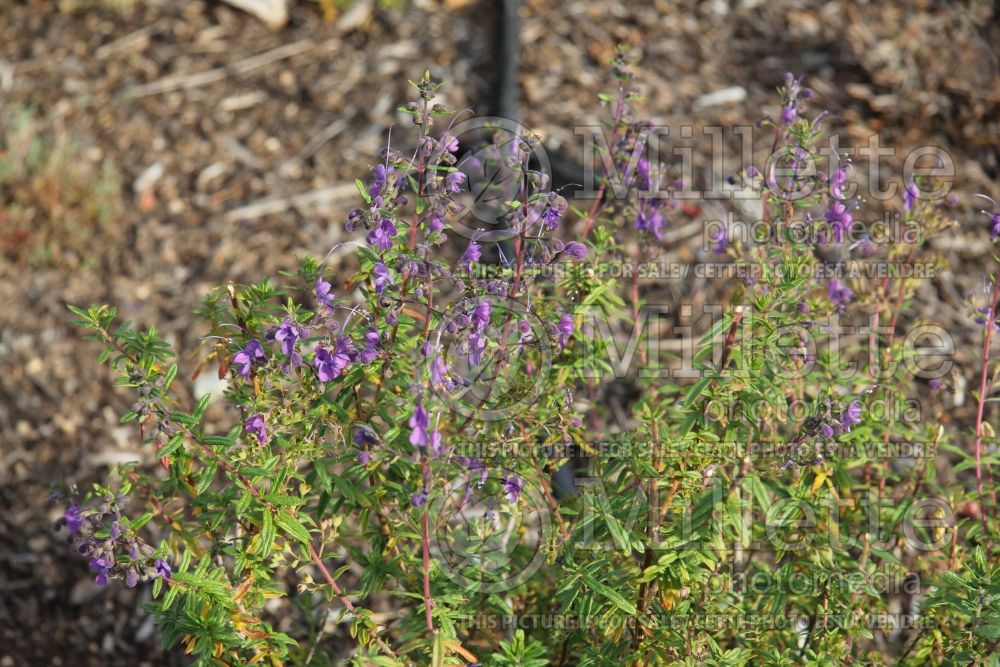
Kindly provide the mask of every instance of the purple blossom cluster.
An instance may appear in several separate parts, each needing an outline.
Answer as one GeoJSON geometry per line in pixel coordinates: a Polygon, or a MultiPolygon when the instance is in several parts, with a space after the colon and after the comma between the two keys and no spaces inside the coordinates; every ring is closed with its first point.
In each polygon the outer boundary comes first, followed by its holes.
{"type": "MultiPolygon", "coordinates": [[[[291,310],[262,337],[250,335],[232,358],[235,376],[250,382],[256,370],[266,368],[272,356],[278,359],[274,369],[301,379],[313,378],[321,390],[342,379],[356,365],[371,365],[380,359],[391,360],[383,345],[395,340],[401,313],[437,309],[447,314],[439,332],[428,332],[415,345],[426,361],[426,378],[415,377],[415,401],[408,406],[409,443],[421,454],[437,459],[445,456],[445,439],[429,388],[450,393],[470,383],[453,370],[444,350],[464,357],[470,367],[483,366],[491,344],[503,347],[505,341],[491,340],[510,331],[524,345],[542,345],[537,337],[549,335],[558,349],[566,349],[576,329],[572,312],[557,312],[544,327],[531,326],[539,317],[525,297],[544,271],[528,271],[557,262],[582,263],[590,253],[584,240],[556,238],[569,205],[562,195],[549,189],[548,175],[532,168],[531,155],[539,139],[526,133],[494,143],[475,159],[492,154],[503,173],[496,181],[504,191],[501,201],[519,202],[503,212],[503,223],[513,237],[509,246],[481,231],[474,231],[458,259],[451,264],[431,249],[445,241],[449,223],[463,210],[460,201],[468,180],[456,156],[460,143],[449,130],[431,135],[432,117],[437,114],[422,91],[423,101],[407,106],[422,134],[414,153],[407,155],[386,147],[368,182],[359,184],[364,204],[348,213],[347,229],[364,231],[368,304],[354,309],[338,308],[332,284],[321,275],[311,278],[315,311],[308,320],[291,310]],[[482,263],[485,257],[499,256],[499,270],[487,278],[482,263]],[[453,338],[447,346],[440,343],[444,333],[453,338]]],[[[249,442],[265,447],[274,439],[274,427],[268,414],[247,407],[243,428],[249,442]]],[[[358,463],[368,465],[376,460],[381,442],[369,426],[353,429],[358,463]]],[[[659,239],[668,202],[651,201],[637,213],[637,225],[659,239]]],[[[655,187],[665,176],[643,159],[636,174],[643,188],[655,187]]],[[[524,480],[511,472],[503,477],[503,493],[512,503],[519,499],[524,480]]],[[[616,142],[620,157],[636,145],[643,126],[636,124],[616,142]]],[[[488,464],[477,458],[458,462],[485,483],[488,464]]],[[[411,499],[416,507],[427,501],[426,488],[411,499]]],[[[274,381],[268,377],[263,384],[265,390],[274,381]]]]}
{"type": "Polygon", "coordinates": [[[295,367],[300,366],[303,360],[297,350],[297,343],[304,335],[304,330],[289,317],[288,317],[273,331],[268,334],[268,338],[272,340],[276,340],[280,342],[281,351],[288,359],[290,364],[295,367]]]}
{"type": "Polygon", "coordinates": [[[90,568],[95,572],[95,582],[104,587],[113,579],[121,579],[129,588],[134,587],[140,582],[149,582],[156,578],[170,579],[172,571],[170,559],[157,557],[156,551],[123,523],[119,503],[124,502],[124,497],[115,499],[92,507],[84,507],[76,502],[67,507],[63,518],[56,522],[56,530],[66,527],[70,539],[80,554],[88,559],[90,568]]]}
{"type": "Polygon", "coordinates": [[[254,366],[259,366],[266,362],[267,357],[261,344],[255,339],[251,339],[232,359],[232,364],[237,366],[237,373],[245,379],[249,380],[254,366]]]}
{"type": "Polygon", "coordinates": [[[408,422],[409,427],[411,428],[410,443],[420,449],[427,449],[433,457],[439,457],[443,452],[443,445],[441,433],[436,427],[428,433],[430,423],[429,416],[423,405],[423,399],[418,399],[416,406],[408,422]]]}
{"type": "Polygon", "coordinates": [[[860,402],[856,400],[850,402],[840,415],[839,418],[832,419],[821,424],[818,428],[817,433],[825,439],[829,439],[850,432],[852,427],[862,422],[862,408],[860,402]]]}
{"type": "Polygon", "coordinates": [[[994,315],[990,306],[984,306],[977,308],[977,314],[974,321],[979,325],[984,326],[990,321],[995,331],[1000,331],[1000,323],[994,315]]]}
{"type": "Polygon", "coordinates": [[[783,103],[780,119],[783,125],[788,126],[794,123],[801,113],[801,108],[804,102],[812,99],[815,95],[814,90],[802,86],[802,76],[797,78],[790,72],[784,75],[784,86],[780,91],[783,103]]]}

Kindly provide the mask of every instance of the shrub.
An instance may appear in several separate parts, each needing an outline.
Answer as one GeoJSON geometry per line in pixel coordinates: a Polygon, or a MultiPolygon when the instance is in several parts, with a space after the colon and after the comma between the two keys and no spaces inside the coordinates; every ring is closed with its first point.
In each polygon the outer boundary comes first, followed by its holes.
{"type": "MultiPolygon", "coordinates": [[[[700,340],[671,359],[659,356],[658,317],[667,312],[678,332],[685,314],[639,283],[694,264],[663,265],[661,255],[685,214],[684,186],[648,153],[651,125],[635,118],[631,58],[620,52],[611,67],[618,85],[601,99],[610,110],[603,164],[610,167],[589,200],[552,191],[537,138],[500,123],[481,123],[489,139],[460,161],[459,138],[470,147],[467,126],[434,102],[441,86],[426,75],[414,84],[420,99],[404,107],[420,134],[411,152],[389,146],[358,192],[362,203],[348,218],[359,268],[340,291],[318,258],[306,258],[281,282],[223,286],[206,297],[200,312],[211,349],[196,371],[217,365],[232,418],[228,431],[205,426],[208,395],[190,409],[174,390],[179,367],[156,330],[138,331],[108,306],[72,309],[137,402],[121,420],[133,423],[162,463],[162,471],[126,465],[117,480],[71,502],[64,523],[101,583],[117,577],[130,586],[152,581],[154,614],[166,646],[182,646],[201,664],[329,664],[338,654],[324,638],[347,623],[355,664],[838,664],[899,659],[913,663],[981,660],[1000,640],[999,579],[981,473],[995,436],[978,411],[974,447],[958,447],[969,438],[939,425],[928,398],[948,380],[943,330],[906,314],[919,280],[898,267],[934,266],[924,242],[952,225],[929,197],[931,181],[907,183],[897,239],[880,240],[859,220],[846,161],[815,170],[826,146],[822,115],[809,116],[810,90],[789,74],[781,88],[781,116],[761,122],[774,137],[769,165],[740,172],[740,186],[758,193],[767,239],[742,238],[731,223],[711,227],[701,266],[739,268],[723,281],[725,300],[700,340]],[[939,453],[976,472],[980,488],[936,476],[939,453]],[[839,321],[868,313],[867,328],[845,339],[839,321]],[[615,397],[626,384],[635,398],[615,397]],[[869,266],[897,268],[872,275],[869,266]]],[[[984,367],[979,408],[991,386],[988,357],[998,293],[994,283],[991,305],[982,308],[984,367]]]]}

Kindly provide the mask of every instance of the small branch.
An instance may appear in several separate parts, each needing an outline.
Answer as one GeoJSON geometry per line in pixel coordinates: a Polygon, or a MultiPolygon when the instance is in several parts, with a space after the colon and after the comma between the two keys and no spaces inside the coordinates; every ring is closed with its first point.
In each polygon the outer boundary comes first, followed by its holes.
{"type": "MultiPolygon", "coordinates": [[[[286,161],[279,167],[279,171],[286,175],[291,174],[314,155],[323,145],[344,131],[350,123],[342,116],[325,127],[317,134],[294,156],[286,161]]],[[[353,182],[350,188],[356,192],[353,182]]]]}
{"type": "Polygon", "coordinates": [[[94,53],[95,58],[100,61],[108,58],[121,52],[142,49],[147,45],[151,36],[161,31],[162,27],[156,24],[152,24],[143,27],[118,39],[103,45],[97,49],[94,53]]]}

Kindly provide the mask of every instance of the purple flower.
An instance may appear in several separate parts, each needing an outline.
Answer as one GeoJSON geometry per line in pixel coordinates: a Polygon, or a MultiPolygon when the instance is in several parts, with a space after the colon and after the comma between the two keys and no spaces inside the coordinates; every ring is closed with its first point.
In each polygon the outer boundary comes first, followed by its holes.
{"type": "Polygon", "coordinates": [[[919,197],[919,192],[913,179],[911,178],[909,183],[906,186],[904,190],[904,211],[911,211],[916,204],[919,197]]]}
{"type": "Polygon", "coordinates": [[[412,430],[409,441],[412,445],[423,448],[427,446],[428,440],[427,428],[429,424],[429,418],[428,414],[424,408],[421,401],[418,400],[417,404],[408,424],[412,430]]]}
{"type": "Polygon", "coordinates": [[[470,364],[475,365],[479,365],[482,359],[482,355],[485,350],[487,338],[478,331],[474,331],[470,334],[469,341],[469,351],[468,355],[470,364]]]}
{"type": "Polygon", "coordinates": [[[392,239],[397,233],[397,229],[389,219],[383,218],[378,226],[367,235],[367,242],[383,251],[388,250],[392,245],[392,239]]]}
{"type": "Polygon", "coordinates": [[[440,142],[442,149],[450,153],[455,153],[460,147],[458,139],[449,133],[444,133],[441,137],[440,142]]]}
{"type": "Polygon", "coordinates": [[[655,208],[649,213],[642,211],[639,212],[635,221],[635,228],[640,231],[646,231],[652,233],[658,240],[662,240],[662,235],[661,228],[664,223],[663,219],[660,213],[655,208]]]}
{"type": "Polygon", "coordinates": [[[516,503],[521,495],[524,479],[517,475],[512,475],[503,481],[503,489],[505,496],[509,502],[516,503]]]}
{"type": "Polygon", "coordinates": [[[932,390],[938,390],[942,388],[944,383],[940,378],[936,378],[929,381],[929,385],[932,390]]]}
{"type": "Polygon", "coordinates": [[[116,519],[112,524],[109,530],[109,535],[112,540],[117,540],[121,535],[121,529],[119,521],[116,519]]]}
{"type": "Polygon", "coordinates": [[[370,327],[367,331],[364,336],[366,344],[360,355],[361,362],[365,364],[369,364],[377,357],[380,346],[380,337],[376,327],[370,327]]]}
{"type": "Polygon", "coordinates": [[[875,244],[870,237],[866,236],[862,240],[855,244],[855,246],[859,247],[863,257],[869,257],[874,254],[877,249],[875,244]]]}
{"type": "Polygon", "coordinates": [[[636,173],[640,180],[640,184],[643,190],[650,190],[652,185],[650,177],[650,166],[648,161],[645,157],[641,157],[637,162],[636,173]]]}
{"type": "Polygon", "coordinates": [[[411,503],[413,507],[420,507],[425,504],[428,498],[428,494],[426,489],[415,493],[411,496],[411,503]]]}
{"type": "Polygon", "coordinates": [[[168,560],[160,559],[156,559],[154,566],[156,571],[156,575],[165,579],[170,579],[172,572],[172,568],[168,560]]]}
{"type": "Polygon", "coordinates": [[[89,566],[98,572],[94,581],[101,586],[106,586],[109,581],[108,576],[114,564],[113,560],[110,556],[100,555],[89,561],[89,566]]]}
{"type": "Polygon", "coordinates": [[[520,320],[518,323],[518,329],[521,335],[522,342],[526,341],[531,339],[533,331],[532,330],[531,323],[527,320],[520,320]]]}
{"type": "Polygon", "coordinates": [[[298,366],[301,362],[301,358],[295,349],[297,341],[301,338],[303,334],[302,329],[297,326],[290,318],[286,318],[274,333],[274,339],[281,342],[281,349],[283,353],[291,359],[292,364],[298,366]]]}
{"type": "Polygon", "coordinates": [[[362,211],[356,208],[351,210],[348,215],[348,219],[345,225],[346,230],[353,233],[357,228],[358,223],[362,217],[362,211]]]}
{"type": "Polygon", "coordinates": [[[862,407],[858,401],[852,401],[847,407],[841,418],[841,424],[845,431],[848,432],[852,426],[859,424],[862,420],[862,407]]]}
{"type": "Polygon", "coordinates": [[[138,577],[136,572],[134,568],[128,568],[126,575],[125,583],[128,588],[133,588],[137,585],[138,581],[138,577]]]}
{"type": "Polygon", "coordinates": [[[713,254],[718,255],[725,253],[729,241],[728,230],[725,226],[720,226],[717,233],[712,236],[711,240],[715,242],[712,250],[713,254]]]}
{"type": "Polygon", "coordinates": [[[315,351],[313,363],[320,381],[325,382],[329,381],[335,378],[339,375],[340,369],[337,369],[334,363],[333,355],[326,348],[319,346],[315,351]]]}
{"type": "Polygon", "coordinates": [[[260,414],[255,414],[248,418],[244,424],[244,431],[255,436],[261,445],[266,445],[268,441],[267,426],[266,422],[260,414]]]}
{"type": "Polygon", "coordinates": [[[843,306],[849,303],[852,299],[854,295],[853,291],[841,282],[838,278],[834,277],[830,281],[828,288],[828,297],[831,302],[839,306],[843,306]]]}
{"type": "Polygon", "coordinates": [[[569,314],[564,314],[556,327],[559,343],[561,348],[565,349],[569,337],[573,334],[575,326],[573,316],[569,314]]]}
{"type": "Polygon", "coordinates": [[[332,292],[332,288],[331,283],[324,281],[321,276],[317,276],[315,283],[315,291],[317,304],[324,306],[332,310],[334,296],[332,292]]]}
{"type": "Polygon", "coordinates": [[[367,445],[373,445],[378,444],[378,438],[369,426],[359,425],[354,432],[353,439],[355,444],[360,447],[367,445]]]}
{"type": "Polygon", "coordinates": [[[794,102],[789,102],[783,109],[781,115],[781,120],[784,125],[791,125],[798,116],[796,107],[794,102]]]}
{"type": "Polygon", "coordinates": [[[77,505],[68,506],[64,516],[70,535],[76,535],[85,522],[84,518],[82,517],[80,507],[77,505]]]}
{"type": "Polygon", "coordinates": [[[378,439],[374,432],[367,425],[358,425],[354,432],[353,438],[355,445],[361,449],[358,454],[357,459],[361,465],[367,465],[374,457],[372,452],[367,449],[379,443],[378,439]]]}
{"type": "Polygon", "coordinates": [[[436,429],[429,434],[429,450],[434,457],[440,457],[443,451],[443,446],[442,437],[439,431],[436,429]]]}
{"type": "Polygon", "coordinates": [[[587,255],[588,251],[585,244],[575,241],[571,241],[566,244],[563,251],[567,257],[577,260],[583,260],[587,255]]]}
{"type": "Polygon", "coordinates": [[[331,352],[321,345],[316,349],[313,363],[320,381],[327,382],[339,377],[352,361],[353,348],[349,340],[342,336],[338,338],[336,350],[331,352]]]}
{"type": "Polygon", "coordinates": [[[446,385],[446,380],[449,370],[446,363],[441,355],[436,355],[431,364],[431,381],[434,386],[446,385]]]}
{"type": "Polygon", "coordinates": [[[242,376],[246,379],[250,379],[251,370],[253,365],[266,362],[266,356],[260,343],[255,339],[251,339],[243,349],[232,358],[232,363],[239,365],[238,374],[242,376]]]}
{"type": "Polygon", "coordinates": [[[459,456],[457,461],[464,466],[472,473],[479,474],[480,478],[476,485],[482,486],[485,483],[488,477],[488,470],[481,459],[469,457],[459,456]]]}
{"type": "Polygon", "coordinates": [[[386,286],[393,283],[392,277],[387,267],[383,263],[379,263],[374,266],[372,274],[374,278],[374,282],[376,293],[381,296],[386,286]]]}
{"type": "Polygon", "coordinates": [[[548,230],[552,231],[558,228],[558,225],[561,215],[559,211],[552,207],[548,207],[542,212],[541,217],[542,221],[546,226],[548,230]]]}
{"type": "MultiPolygon", "coordinates": [[[[988,320],[993,320],[992,315],[992,308],[987,306],[977,308],[977,311],[981,314],[975,318],[975,322],[980,325],[985,325],[988,320]]],[[[1000,331],[1000,323],[994,321],[993,326],[996,331],[1000,331]]]]}
{"type": "Polygon", "coordinates": [[[844,203],[835,200],[825,215],[826,219],[831,225],[836,243],[842,242],[844,234],[849,228],[852,222],[853,218],[851,214],[844,203]]]}
{"type": "Polygon", "coordinates": [[[373,181],[369,187],[368,192],[373,198],[378,197],[383,194],[383,190],[387,184],[389,176],[394,172],[394,168],[379,164],[373,170],[373,181]]]}
{"type": "Polygon", "coordinates": [[[832,438],[834,433],[832,428],[829,424],[824,424],[819,427],[818,431],[821,437],[825,439],[832,438]]]}
{"type": "Polygon", "coordinates": [[[491,302],[487,299],[482,299],[476,305],[472,314],[471,320],[476,330],[481,331],[489,324],[492,308],[491,302]]]}
{"type": "Polygon", "coordinates": [[[460,262],[465,265],[467,271],[471,271],[471,265],[479,261],[481,257],[481,246],[475,241],[471,241],[469,245],[461,257],[460,262]]]}
{"type": "Polygon", "coordinates": [[[991,215],[991,240],[995,240],[1000,237],[1000,212],[996,212],[991,215]]]}
{"type": "Polygon", "coordinates": [[[450,193],[457,193],[461,192],[461,186],[466,180],[466,176],[463,172],[455,171],[449,173],[445,178],[445,182],[446,190],[450,193]]]}
{"type": "Polygon", "coordinates": [[[846,182],[848,174],[848,170],[846,166],[839,166],[833,173],[830,178],[830,191],[832,196],[838,199],[843,199],[843,187],[846,182]]]}

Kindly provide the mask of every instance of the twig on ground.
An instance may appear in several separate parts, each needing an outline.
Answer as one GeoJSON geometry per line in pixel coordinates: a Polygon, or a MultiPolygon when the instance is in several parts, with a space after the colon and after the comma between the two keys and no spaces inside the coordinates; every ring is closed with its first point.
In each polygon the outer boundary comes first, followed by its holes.
{"type": "Polygon", "coordinates": [[[295,208],[311,206],[324,206],[336,201],[344,201],[357,193],[355,184],[349,183],[320,188],[296,195],[286,196],[267,197],[230,211],[224,215],[225,221],[230,222],[255,219],[268,215],[279,213],[295,208]]]}
{"type": "Polygon", "coordinates": [[[232,76],[245,74],[270,64],[302,54],[316,48],[316,43],[310,39],[304,39],[258,54],[232,64],[196,73],[184,73],[167,76],[156,81],[131,88],[126,91],[126,96],[133,98],[155,95],[176,90],[200,87],[223,80],[232,76]]]}

